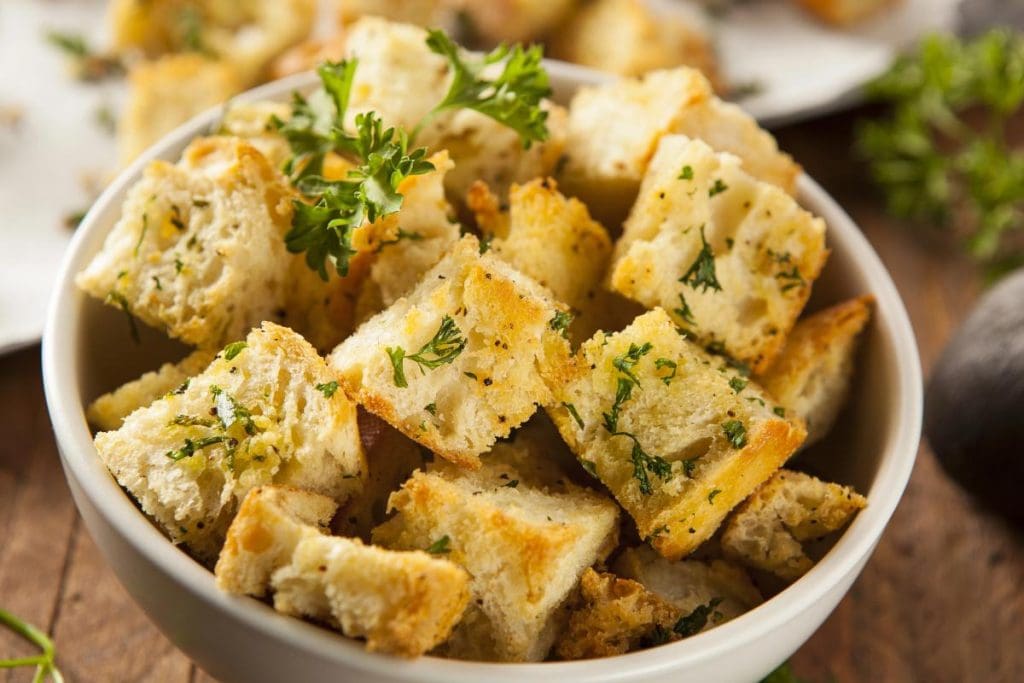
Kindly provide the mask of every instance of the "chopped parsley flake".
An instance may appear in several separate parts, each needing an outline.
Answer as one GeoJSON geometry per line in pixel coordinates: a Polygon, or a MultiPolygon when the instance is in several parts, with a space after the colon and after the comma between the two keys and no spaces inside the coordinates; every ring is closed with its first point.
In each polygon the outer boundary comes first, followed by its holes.
{"type": "Polygon", "coordinates": [[[705,237],[705,228],[702,224],[700,232],[702,247],[695,260],[679,281],[690,286],[695,290],[699,287],[703,293],[710,289],[721,292],[721,286],[716,277],[715,262],[714,254],[705,237]]]}
{"type": "Polygon", "coordinates": [[[741,421],[733,419],[728,421],[723,424],[723,430],[733,448],[740,449],[746,445],[747,441],[746,430],[744,425],[741,421]]]}
{"type": "Polygon", "coordinates": [[[714,182],[711,188],[709,188],[709,197],[713,197],[727,190],[728,186],[719,178],[714,180],[714,182]]]}
{"type": "Polygon", "coordinates": [[[626,353],[616,356],[613,360],[613,365],[621,375],[618,379],[616,394],[614,402],[610,411],[603,414],[605,429],[610,433],[618,432],[618,424],[619,412],[623,404],[631,398],[633,386],[639,387],[640,382],[633,372],[634,368],[643,356],[650,352],[653,346],[650,342],[646,342],[642,345],[631,343],[626,353]]]}
{"type": "Polygon", "coordinates": [[[514,479],[510,481],[503,485],[503,487],[512,488],[517,488],[520,480],[514,479]]]}
{"type": "Polygon", "coordinates": [[[791,270],[777,273],[775,277],[783,282],[781,289],[782,292],[786,292],[792,289],[805,285],[806,283],[797,266],[794,265],[791,270]]]}
{"type": "Polygon", "coordinates": [[[436,403],[432,402],[432,403],[427,404],[424,408],[427,412],[433,415],[436,415],[437,411],[436,403]]]}
{"type": "Polygon", "coordinates": [[[568,338],[568,329],[573,320],[573,315],[566,311],[558,311],[550,321],[549,325],[552,330],[560,332],[564,338],[568,338]]]}
{"type": "Polygon", "coordinates": [[[680,303],[680,307],[673,309],[673,312],[677,314],[682,320],[690,325],[696,325],[696,322],[692,312],[682,292],[679,295],[680,303]]]}
{"type": "Polygon", "coordinates": [[[730,379],[729,386],[733,389],[736,394],[738,394],[746,387],[749,382],[748,380],[742,377],[737,376],[730,379]]]}
{"type": "Polygon", "coordinates": [[[709,617],[718,605],[722,602],[722,598],[716,597],[710,600],[706,605],[700,605],[687,615],[681,616],[672,629],[677,634],[682,637],[688,637],[700,632],[706,625],[709,617]]]}
{"type": "Polygon", "coordinates": [[[580,429],[584,429],[585,425],[575,406],[572,403],[562,402],[562,404],[566,409],[578,425],[580,429]]]}
{"type": "Polygon", "coordinates": [[[317,384],[315,388],[323,394],[327,398],[331,398],[338,390],[339,386],[337,381],[332,380],[331,382],[317,384]]]}
{"type": "Polygon", "coordinates": [[[677,364],[676,362],[666,358],[659,358],[655,360],[655,367],[658,369],[667,368],[671,368],[671,373],[667,375],[660,377],[664,384],[670,385],[672,380],[675,378],[677,371],[677,364]]]}
{"type": "Polygon", "coordinates": [[[451,552],[449,545],[450,543],[450,539],[448,535],[444,535],[438,539],[425,549],[427,553],[436,554],[447,554],[451,552]]]}
{"type": "Polygon", "coordinates": [[[679,175],[677,179],[688,180],[692,180],[694,177],[694,173],[693,169],[691,165],[684,165],[681,170],[679,175]]]}
{"type": "Polygon", "coordinates": [[[243,341],[238,341],[227,345],[223,352],[225,360],[231,361],[235,358],[247,347],[247,343],[243,341]]]}
{"type": "Polygon", "coordinates": [[[721,489],[715,488],[708,495],[708,500],[709,504],[713,504],[714,498],[721,493],[721,489]]]}
{"type": "Polygon", "coordinates": [[[778,416],[784,418],[786,413],[785,408],[781,406],[777,406],[773,408],[773,412],[778,416]]]}
{"type": "Polygon", "coordinates": [[[467,342],[451,316],[445,315],[435,335],[414,354],[408,356],[402,347],[387,347],[385,350],[390,359],[394,369],[393,378],[396,387],[404,388],[408,386],[404,371],[404,360],[411,360],[418,364],[421,368],[433,370],[443,365],[452,363],[464,348],[467,342]]]}

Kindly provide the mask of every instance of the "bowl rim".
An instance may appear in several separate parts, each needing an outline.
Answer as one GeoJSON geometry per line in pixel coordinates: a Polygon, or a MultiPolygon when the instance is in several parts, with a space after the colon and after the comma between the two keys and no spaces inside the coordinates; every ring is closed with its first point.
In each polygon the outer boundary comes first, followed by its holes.
{"type": "MultiPolygon", "coordinates": [[[[535,675],[591,681],[634,680],[704,663],[729,651],[747,647],[808,610],[846,577],[858,573],[880,538],[907,485],[918,450],[922,416],[922,375],[916,342],[906,310],[884,265],[857,226],[821,186],[804,173],[798,180],[799,201],[825,219],[831,236],[838,236],[872,288],[880,318],[886,319],[894,356],[895,376],[891,378],[898,399],[893,431],[867,494],[870,501],[823,559],[803,577],[763,604],[720,627],[672,644],[608,658],[567,662],[517,663],[482,663],[426,657],[408,661],[367,652],[361,644],[307,622],[276,613],[271,607],[250,597],[226,595],[216,587],[214,575],[173,545],[137,508],[98,459],[85,417],[77,369],[79,358],[71,331],[79,327],[85,295],[76,288],[74,278],[107,236],[101,219],[140,176],[147,163],[214,127],[230,103],[208,110],[171,132],[118,175],[93,205],[75,233],[63,260],[48,308],[42,344],[43,381],[47,404],[66,476],[75,481],[103,519],[155,568],[211,607],[267,636],[283,641],[303,654],[400,680],[470,682],[482,680],[513,681],[535,675]]],[[[232,101],[276,99],[316,82],[315,75],[307,71],[255,88],[232,101]]],[[[567,64],[548,62],[552,77],[577,85],[594,82],[593,75],[567,64]]]]}

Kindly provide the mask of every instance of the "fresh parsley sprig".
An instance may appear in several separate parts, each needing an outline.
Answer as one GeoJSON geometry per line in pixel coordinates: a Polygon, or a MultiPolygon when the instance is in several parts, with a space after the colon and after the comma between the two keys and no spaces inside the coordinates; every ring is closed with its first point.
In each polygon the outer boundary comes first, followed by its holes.
{"type": "Polygon", "coordinates": [[[404,371],[404,360],[410,360],[416,362],[421,368],[433,370],[443,365],[452,363],[463,350],[468,342],[454,321],[450,316],[444,315],[437,331],[431,339],[427,342],[414,354],[409,354],[401,347],[387,347],[385,351],[389,357],[393,367],[393,381],[396,386],[402,388],[409,387],[404,371]]]}
{"type": "Polygon", "coordinates": [[[897,217],[944,228],[959,225],[968,253],[985,267],[993,278],[1024,263],[1024,152],[1009,145],[1006,132],[1008,120],[1024,107],[1024,35],[998,28],[968,44],[951,36],[937,35],[923,40],[916,52],[899,59],[888,72],[868,87],[869,97],[892,105],[892,112],[885,118],[861,123],[857,131],[857,147],[868,164],[869,175],[884,194],[889,211],[897,217]]]}
{"type": "Polygon", "coordinates": [[[524,148],[529,148],[533,142],[546,140],[549,134],[546,122],[548,113],[540,107],[542,100],[551,94],[548,75],[542,66],[543,49],[536,45],[529,47],[501,45],[478,59],[466,58],[456,43],[441,30],[430,30],[426,43],[432,51],[446,58],[453,75],[453,80],[445,97],[414,129],[413,138],[439,113],[450,110],[464,108],[475,110],[514,130],[519,134],[524,148]],[[487,77],[488,66],[502,64],[502,71],[493,79],[487,77]]]}
{"type": "Polygon", "coordinates": [[[63,683],[63,677],[56,663],[56,655],[54,643],[47,635],[35,627],[5,610],[0,609],[0,624],[38,647],[42,651],[37,655],[26,657],[6,659],[0,659],[0,669],[10,669],[29,666],[33,666],[37,669],[32,681],[40,683],[48,676],[56,683],[63,683]]]}

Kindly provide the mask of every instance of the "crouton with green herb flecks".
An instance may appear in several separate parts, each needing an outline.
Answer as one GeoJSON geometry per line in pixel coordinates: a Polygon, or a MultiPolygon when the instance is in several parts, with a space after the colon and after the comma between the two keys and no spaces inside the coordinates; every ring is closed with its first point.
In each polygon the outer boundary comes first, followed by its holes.
{"type": "Polygon", "coordinates": [[[757,181],[742,170],[735,156],[716,153],[701,141],[673,135],[663,137],[615,249],[610,279],[612,289],[650,308],[659,306],[671,313],[675,322],[703,345],[718,348],[760,372],[770,365],[804,306],[827,257],[824,221],[801,208],[794,199],[773,185],[757,181]]]}
{"type": "Polygon", "coordinates": [[[858,511],[867,505],[866,499],[849,487],[823,481],[804,473],[783,469],[778,472],[755,493],[737,508],[726,524],[720,543],[726,554],[754,568],[770,572],[788,581],[795,580],[810,570],[814,563],[804,550],[803,543],[821,538],[844,527],[858,511]]]}
{"type": "Polygon", "coordinates": [[[563,197],[553,179],[535,179],[523,185],[513,184],[510,190],[507,211],[501,211],[499,198],[483,183],[477,183],[470,190],[468,204],[476,214],[477,223],[485,233],[490,252],[551,290],[557,300],[569,305],[574,317],[584,318],[581,325],[571,324],[568,329],[578,340],[588,338],[593,330],[587,320],[600,314],[595,309],[601,299],[602,281],[608,266],[612,247],[606,229],[590,217],[588,210],[579,200],[563,197]]]}
{"type": "Polygon", "coordinates": [[[217,2],[213,0],[193,0],[186,3],[179,0],[115,0],[110,7],[111,30],[114,47],[120,51],[142,50],[149,58],[167,53],[196,52],[226,60],[241,73],[244,84],[253,84],[262,77],[271,60],[292,45],[306,38],[314,27],[317,11],[317,0],[253,0],[246,2],[217,2]]]}
{"type": "Polygon", "coordinates": [[[322,358],[294,331],[266,322],[240,342],[230,343],[204,371],[190,380],[188,384],[128,416],[117,431],[98,433],[94,442],[101,461],[174,542],[183,544],[204,561],[215,557],[238,504],[251,488],[273,482],[322,493],[340,502],[361,489],[366,467],[357,429],[355,406],[348,400],[322,358]]]}
{"type": "Polygon", "coordinates": [[[595,216],[611,229],[616,230],[637,196],[641,182],[662,137],[669,134],[681,134],[704,139],[718,151],[730,152],[740,158],[744,169],[763,181],[776,184],[787,192],[792,192],[799,168],[788,155],[780,152],[773,137],[759,127],[754,119],[738,108],[715,98],[706,79],[696,69],[680,68],[650,72],[638,78],[624,78],[605,84],[580,88],[570,104],[565,147],[565,163],[558,177],[566,191],[581,198],[595,216]]]}
{"type": "Polygon", "coordinates": [[[552,462],[533,452],[503,443],[482,458],[482,467],[474,472],[440,460],[413,476],[391,497],[390,506],[397,514],[373,531],[373,543],[396,549],[427,549],[464,567],[470,573],[474,602],[442,652],[455,658],[502,661],[541,661],[546,655],[565,616],[561,608],[586,568],[608,556],[618,539],[618,508],[609,498],[573,484],[552,462]]]}
{"type": "Polygon", "coordinates": [[[797,321],[787,339],[785,345],[766,372],[758,376],[758,380],[780,405],[805,422],[808,432],[805,447],[817,442],[829,432],[846,400],[853,377],[854,359],[860,334],[870,319],[873,296],[863,296],[836,305],[797,321]]]}
{"type": "Polygon", "coordinates": [[[227,539],[215,570],[218,585],[227,592],[257,596],[273,593],[274,608],[281,612],[330,624],[350,637],[366,638],[367,649],[409,657],[419,656],[444,640],[461,616],[469,598],[466,572],[447,560],[420,552],[397,552],[364,545],[360,540],[325,535],[324,528],[337,503],[329,497],[286,487],[264,486],[250,490],[228,532],[227,539]]]}
{"type": "Polygon", "coordinates": [[[641,316],[622,332],[612,335],[598,334],[580,347],[566,381],[554,387],[555,403],[547,409],[562,435],[583,466],[613,493],[623,508],[632,516],[640,533],[664,556],[675,559],[685,556],[711,537],[730,511],[772,475],[798,447],[806,434],[803,426],[780,417],[766,394],[725,358],[710,355],[686,339],[663,309],[656,309],[641,316]]]}
{"type": "Polygon", "coordinates": [[[101,431],[110,431],[118,429],[122,424],[125,417],[138,409],[149,405],[154,401],[181,386],[208,366],[215,356],[214,351],[195,351],[176,363],[165,363],[159,369],[149,372],[94,400],[88,407],[86,414],[89,424],[101,431]]]}
{"type": "Polygon", "coordinates": [[[257,150],[238,138],[210,137],[193,140],[177,164],[154,160],[127,194],[121,218],[107,236],[102,248],[76,279],[78,286],[91,294],[186,343],[214,350],[242,337],[262,320],[274,320],[284,298],[287,271],[293,256],[287,252],[283,237],[290,227],[292,191],[284,179],[257,150]]]}
{"type": "Polygon", "coordinates": [[[569,347],[556,323],[565,312],[565,306],[552,300],[547,290],[492,255],[480,253],[480,244],[473,236],[466,236],[423,278],[414,290],[365,323],[330,355],[329,361],[347,395],[438,455],[467,467],[479,466],[479,455],[531,416],[538,405],[551,402],[551,385],[565,371],[569,347]]]}

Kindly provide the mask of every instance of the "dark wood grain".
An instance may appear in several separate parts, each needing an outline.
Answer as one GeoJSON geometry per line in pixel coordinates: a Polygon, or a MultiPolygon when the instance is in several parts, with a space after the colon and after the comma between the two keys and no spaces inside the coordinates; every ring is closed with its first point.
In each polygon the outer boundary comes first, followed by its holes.
{"type": "MultiPolygon", "coordinates": [[[[794,669],[805,680],[861,683],[865,681],[1024,682],[1024,543],[1018,533],[979,508],[943,472],[927,448],[923,448],[907,492],[869,565],[830,619],[793,658],[794,669]]],[[[0,358],[0,411],[5,433],[0,453],[0,605],[55,633],[62,665],[74,681],[167,681],[171,683],[215,683],[171,646],[127,596],[105,564],[74,512],[60,469],[42,398],[36,348],[0,358]]],[[[882,256],[908,306],[926,372],[980,291],[976,275],[954,248],[922,238],[886,216],[849,149],[855,111],[779,131],[780,141],[850,212],[882,256]]],[[[0,631],[0,656],[30,652],[29,647],[0,631]]],[[[0,673],[0,680],[30,680],[26,672],[0,673]]]]}

